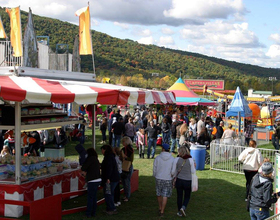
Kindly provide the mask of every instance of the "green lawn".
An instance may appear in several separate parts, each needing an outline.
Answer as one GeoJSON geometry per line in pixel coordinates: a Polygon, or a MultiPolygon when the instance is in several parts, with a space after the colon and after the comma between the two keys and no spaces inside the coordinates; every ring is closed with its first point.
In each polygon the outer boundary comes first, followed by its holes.
{"type": "MultiPolygon", "coordinates": [[[[242,175],[210,170],[208,165],[206,165],[206,169],[202,171],[198,171],[197,175],[199,179],[199,189],[191,195],[191,199],[187,209],[187,219],[200,220],[219,220],[230,219],[234,220],[249,219],[249,214],[246,210],[246,204],[244,200],[245,194],[245,177],[242,175]]],[[[129,202],[127,203],[123,203],[118,209],[119,214],[112,216],[107,216],[103,211],[105,208],[105,204],[98,206],[96,219],[140,219],[159,219],[158,214],[158,206],[155,191],[155,180],[152,175],[153,163],[153,159],[138,159],[138,155],[136,151],[135,153],[134,168],[139,170],[139,190],[133,193],[129,202]]],[[[176,191],[174,188],[172,197],[169,198],[163,219],[177,219],[181,218],[176,215],[177,210],[176,199],[176,191]]],[[[86,205],[86,195],[63,202],[63,209],[67,209],[86,205]]],[[[70,142],[66,148],[66,157],[73,160],[78,160],[77,154],[74,148],[77,143],[70,142]]],[[[75,220],[80,219],[86,219],[83,212],[65,216],[62,219],[71,219],[75,220]]],[[[100,151],[100,144],[101,136],[99,131],[97,131],[96,142],[97,142],[96,149],[98,153],[100,162],[101,162],[103,157],[100,151]]],[[[91,146],[90,137],[83,146],[87,148],[91,146]]],[[[87,130],[86,135],[91,136],[91,132],[87,130]]],[[[159,154],[161,149],[157,146],[157,154],[159,154]]],[[[102,193],[98,194],[99,199],[103,197],[102,193]]],[[[266,148],[271,148],[271,145],[267,145],[266,148]]],[[[27,219],[26,215],[23,219],[27,219]]]]}

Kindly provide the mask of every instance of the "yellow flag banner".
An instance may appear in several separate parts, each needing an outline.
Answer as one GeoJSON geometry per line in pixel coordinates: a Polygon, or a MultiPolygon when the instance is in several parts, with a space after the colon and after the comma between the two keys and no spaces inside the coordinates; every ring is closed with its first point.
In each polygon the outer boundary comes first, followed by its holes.
{"type": "Polygon", "coordinates": [[[90,29],[90,17],[89,6],[82,8],[75,12],[76,16],[79,16],[79,54],[81,55],[85,55],[92,54],[92,45],[90,29]]]}
{"type": "Polygon", "coordinates": [[[0,18],[0,38],[6,38],[7,37],[5,32],[1,17],[0,18]]]}
{"type": "Polygon", "coordinates": [[[9,14],[10,18],[11,31],[10,32],[10,38],[13,49],[13,55],[14,57],[18,57],[22,56],[22,36],[21,27],[20,8],[18,7],[14,8],[6,8],[6,12],[9,14]]]}

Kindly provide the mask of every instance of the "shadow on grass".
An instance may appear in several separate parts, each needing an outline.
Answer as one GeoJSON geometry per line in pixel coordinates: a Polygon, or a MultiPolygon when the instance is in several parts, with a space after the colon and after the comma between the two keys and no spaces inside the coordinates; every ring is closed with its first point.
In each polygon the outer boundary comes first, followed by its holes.
{"type": "MultiPolygon", "coordinates": [[[[244,201],[245,188],[231,183],[222,179],[209,179],[199,178],[199,190],[191,194],[191,199],[186,211],[187,215],[187,219],[191,219],[195,220],[199,219],[203,220],[236,219],[249,219],[249,214],[246,210],[246,204],[244,201]]],[[[139,176],[139,189],[132,194],[130,201],[121,205],[118,209],[118,214],[113,216],[107,216],[103,211],[105,208],[105,204],[98,206],[98,209],[96,219],[142,219],[159,219],[158,214],[158,205],[155,193],[155,181],[154,177],[148,176],[139,176]]],[[[174,189],[172,197],[168,199],[167,205],[163,219],[176,219],[180,218],[176,214],[177,210],[176,195],[176,189],[174,189]]],[[[63,203],[63,207],[77,207],[82,205],[86,205],[86,195],[64,202],[63,203]]],[[[68,216],[64,216],[63,219],[84,219],[84,213],[77,213],[68,216]]],[[[103,194],[99,193],[98,197],[101,198],[103,194]]],[[[200,171],[203,172],[211,172],[209,171],[200,171]]]]}

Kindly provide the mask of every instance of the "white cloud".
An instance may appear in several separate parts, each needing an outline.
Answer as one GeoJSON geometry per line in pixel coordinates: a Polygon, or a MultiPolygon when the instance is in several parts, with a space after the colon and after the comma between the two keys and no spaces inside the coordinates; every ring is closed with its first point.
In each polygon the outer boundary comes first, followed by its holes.
{"type": "Polygon", "coordinates": [[[83,5],[81,1],[77,1],[59,0],[61,1],[47,0],[42,1],[40,0],[24,0],[26,1],[18,0],[7,0],[1,2],[1,7],[16,7],[20,4],[20,9],[28,12],[29,10],[29,6],[31,9],[33,14],[36,14],[42,16],[50,17],[66,21],[66,20],[70,22],[78,22],[78,18],[75,16],[75,12],[79,9],[83,7],[87,6],[87,2],[85,0],[83,5]]]}
{"type": "Polygon", "coordinates": [[[127,24],[116,22],[114,22],[114,25],[117,26],[121,27],[123,29],[129,29],[129,25],[127,24]]]}
{"type": "Polygon", "coordinates": [[[212,19],[221,18],[225,19],[231,16],[235,16],[235,13],[239,17],[246,12],[246,10],[241,0],[184,0],[172,0],[172,8],[164,11],[164,16],[171,17],[179,19],[186,19],[195,18],[212,19]]]}
{"type": "Polygon", "coordinates": [[[143,44],[150,45],[151,44],[155,44],[155,42],[156,42],[152,36],[148,36],[150,37],[145,37],[138,40],[138,43],[143,44]]]}
{"type": "Polygon", "coordinates": [[[217,21],[205,23],[205,25],[199,26],[185,26],[185,28],[180,31],[182,39],[187,39],[197,45],[212,44],[217,45],[232,46],[230,47],[239,46],[252,48],[257,47],[261,47],[263,46],[259,41],[258,37],[253,32],[248,29],[248,23],[234,24],[230,23],[221,21],[222,20],[217,20],[217,21]]]}
{"type": "Polygon", "coordinates": [[[165,37],[160,37],[158,44],[159,46],[174,45],[174,40],[171,36],[167,36],[165,37]]]}
{"type": "Polygon", "coordinates": [[[272,58],[276,58],[276,57],[280,58],[280,45],[271,45],[267,53],[265,54],[268,56],[272,58]]]}
{"type": "Polygon", "coordinates": [[[168,35],[173,35],[175,33],[172,29],[168,28],[162,28],[161,31],[163,34],[168,35]]]}
{"type": "Polygon", "coordinates": [[[91,27],[95,26],[99,26],[100,24],[98,20],[94,19],[91,18],[91,27]]]}
{"type": "Polygon", "coordinates": [[[133,35],[137,36],[141,36],[146,37],[152,35],[152,34],[151,30],[147,29],[142,29],[144,28],[135,27],[137,28],[134,28],[132,32],[133,34],[133,35]]]}
{"type": "Polygon", "coordinates": [[[269,38],[271,40],[278,44],[280,44],[280,34],[276,34],[278,33],[274,34],[271,34],[269,38]]]}

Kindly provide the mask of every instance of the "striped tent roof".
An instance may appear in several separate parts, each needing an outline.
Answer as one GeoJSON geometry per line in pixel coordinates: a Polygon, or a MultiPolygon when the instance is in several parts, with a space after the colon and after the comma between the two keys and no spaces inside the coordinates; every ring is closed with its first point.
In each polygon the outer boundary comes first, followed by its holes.
{"type": "Polygon", "coordinates": [[[32,77],[20,77],[12,75],[14,76],[0,76],[0,98],[6,101],[12,101],[21,102],[26,101],[30,103],[45,103],[52,102],[61,104],[75,102],[78,104],[93,104],[97,102],[106,105],[124,105],[129,104],[133,105],[137,104],[170,103],[175,103],[175,98],[173,92],[167,92],[148,90],[143,90],[136,88],[112,85],[113,84],[91,83],[87,83],[72,81],[65,81],[61,80],[57,81],[53,80],[40,79],[32,77]]]}

